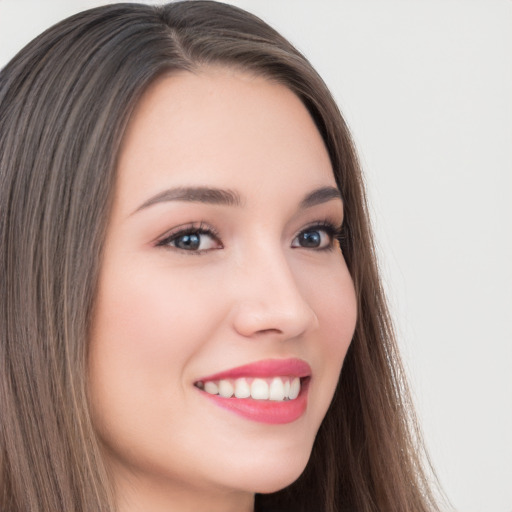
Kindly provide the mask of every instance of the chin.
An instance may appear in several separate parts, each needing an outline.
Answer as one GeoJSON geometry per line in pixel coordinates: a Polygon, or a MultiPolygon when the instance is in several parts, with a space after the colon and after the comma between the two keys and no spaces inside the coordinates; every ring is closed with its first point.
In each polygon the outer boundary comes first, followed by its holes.
{"type": "Polygon", "coordinates": [[[256,488],[252,490],[253,493],[258,494],[271,494],[279,491],[287,487],[296,481],[300,476],[305,468],[305,465],[301,471],[297,472],[292,475],[290,474],[284,475],[280,475],[274,479],[263,482],[256,488]]]}
{"type": "Polygon", "coordinates": [[[264,479],[260,477],[258,479],[257,485],[253,486],[252,492],[259,494],[270,494],[281,490],[287,487],[296,481],[304,471],[307,461],[306,463],[298,469],[294,471],[289,471],[278,474],[265,475],[264,479]]]}
{"type": "Polygon", "coordinates": [[[263,454],[255,460],[248,461],[243,470],[237,471],[237,479],[240,488],[244,488],[254,493],[265,494],[273,493],[283,489],[297,480],[303,472],[309,460],[311,450],[305,450],[303,448],[292,455],[284,455],[276,458],[275,453],[267,456],[263,454]]]}

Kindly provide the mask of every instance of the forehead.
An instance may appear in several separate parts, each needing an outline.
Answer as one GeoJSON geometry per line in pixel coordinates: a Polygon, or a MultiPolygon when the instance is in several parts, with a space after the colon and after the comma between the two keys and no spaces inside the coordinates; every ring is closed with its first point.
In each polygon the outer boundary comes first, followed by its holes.
{"type": "Polygon", "coordinates": [[[120,154],[118,172],[119,194],[135,197],[155,192],[161,187],[202,185],[240,189],[242,196],[244,191],[261,189],[264,183],[271,183],[281,192],[297,186],[302,189],[335,184],[329,157],[322,139],[310,115],[298,97],[285,86],[254,75],[223,68],[208,68],[197,73],[181,72],[160,78],[149,87],[138,104],[127,128],[120,154]]]}

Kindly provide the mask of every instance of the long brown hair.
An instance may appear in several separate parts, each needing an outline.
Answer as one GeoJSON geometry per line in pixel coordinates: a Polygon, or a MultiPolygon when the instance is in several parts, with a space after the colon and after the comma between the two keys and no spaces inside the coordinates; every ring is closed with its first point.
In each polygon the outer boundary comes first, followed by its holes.
{"type": "Polygon", "coordinates": [[[0,502],[0,509],[5,512],[114,511],[113,501],[88,410],[86,372],[88,328],[95,295],[102,245],[111,205],[117,156],[130,113],[149,84],[164,73],[216,65],[245,69],[286,85],[304,102],[323,137],[345,205],[347,242],[344,252],[357,291],[358,319],[354,338],[347,355],[335,396],[318,434],[310,460],[302,476],[292,485],[276,494],[256,496],[256,509],[313,512],[423,512],[437,510],[425,466],[423,451],[378,274],[362,180],[350,134],[326,86],[305,58],[285,39],[259,19],[235,7],[208,1],[194,1],[158,6],[119,4],[88,10],[55,25],[25,47],[0,73],[0,502]]]}

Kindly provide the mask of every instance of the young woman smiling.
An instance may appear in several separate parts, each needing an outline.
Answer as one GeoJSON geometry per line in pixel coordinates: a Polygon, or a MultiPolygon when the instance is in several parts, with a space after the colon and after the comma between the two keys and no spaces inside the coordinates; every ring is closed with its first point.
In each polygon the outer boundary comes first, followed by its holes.
{"type": "Polygon", "coordinates": [[[1,353],[0,510],[13,511],[224,512],[277,511],[428,511],[437,509],[423,468],[422,452],[377,273],[361,178],[349,133],[325,85],[301,54],[265,23],[240,9],[215,2],[194,1],[158,6],[119,4],[90,10],[63,21],[34,40],[9,63],[0,76],[0,239],[1,353]]]}

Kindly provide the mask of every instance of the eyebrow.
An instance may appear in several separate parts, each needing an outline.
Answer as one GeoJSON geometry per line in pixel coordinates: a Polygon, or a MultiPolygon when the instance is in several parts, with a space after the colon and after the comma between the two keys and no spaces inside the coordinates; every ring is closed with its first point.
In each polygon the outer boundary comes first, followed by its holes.
{"type": "Polygon", "coordinates": [[[240,196],[237,192],[231,190],[206,187],[180,187],[166,190],[150,198],[137,208],[134,213],[158,203],[172,201],[197,202],[216,205],[237,206],[241,206],[242,202],[240,196]]]}
{"type": "Polygon", "coordinates": [[[310,193],[306,195],[300,204],[300,209],[305,209],[310,208],[317,205],[322,204],[331,200],[336,199],[342,200],[342,195],[338,188],[329,186],[317,189],[310,193]]]}
{"type": "MultiPolygon", "coordinates": [[[[242,200],[239,194],[235,191],[227,189],[222,189],[206,187],[177,187],[179,188],[168,189],[161,192],[150,198],[137,208],[133,213],[140,211],[158,203],[173,201],[196,202],[208,204],[231,206],[242,206],[242,200]]],[[[342,199],[340,191],[335,187],[327,186],[315,190],[305,196],[300,203],[300,209],[307,209],[334,199],[342,199]]]]}

